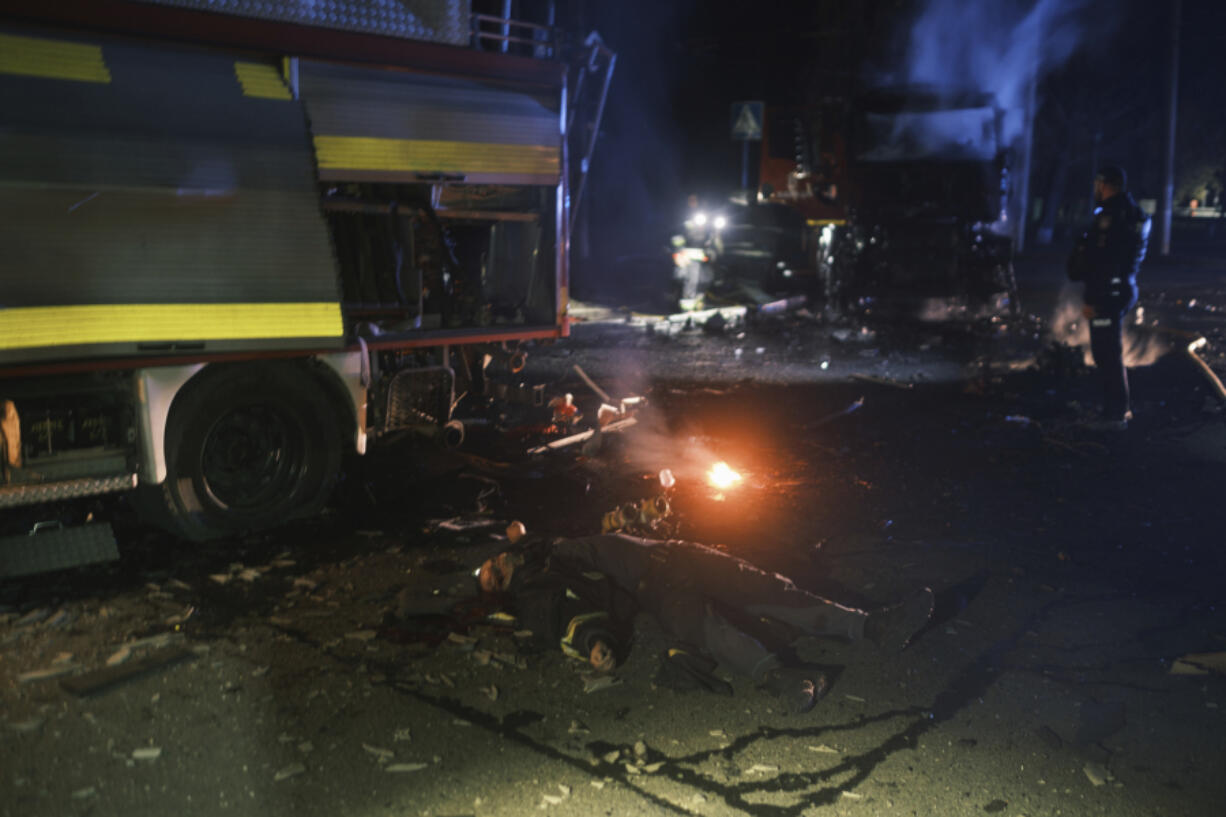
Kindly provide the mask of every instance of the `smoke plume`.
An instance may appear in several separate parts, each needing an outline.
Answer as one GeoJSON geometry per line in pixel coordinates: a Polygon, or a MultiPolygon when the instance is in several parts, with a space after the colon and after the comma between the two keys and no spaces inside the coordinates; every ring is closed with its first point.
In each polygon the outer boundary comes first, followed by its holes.
{"type": "MultiPolygon", "coordinates": [[[[1083,317],[1076,285],[1066,284],[1061,293],[1049,325],[1052,338],[1067,345],[1081,348],[1085,365],[1092,365],[1093,361],[1090,347],[1089,322],[1083,317]]],[[[1137,319],[1142,307],[1127,315],[1124,324],[1124,358],[1126,366],[1132,368],[1151,365],[1169,350],[1169,345],[1162,337],[1150,332],[1146,332],[1137,319]]]]}
{"type": "Polygon", "coordinates": [[[969,83],[978,90],[994,93],[1000,107],[1006,110],[1004,140],[1008,145],[1021,134],[1028,84],[1064,63],[1076,48],[1083,34],[1080,13],[1090,0],[929,0],[911,28],[902,80],[944,88],[964,87],[969,83]]]}

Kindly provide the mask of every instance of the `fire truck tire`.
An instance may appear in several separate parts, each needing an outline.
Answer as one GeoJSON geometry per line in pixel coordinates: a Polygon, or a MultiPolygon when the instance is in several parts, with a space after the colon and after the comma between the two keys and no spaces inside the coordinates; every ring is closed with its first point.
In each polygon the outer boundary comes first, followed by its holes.
{"type": "Polygon", "coordinates": [[[269,527],[320,512],[335,485],[341,464],[340,422],[336,411],[307,368],[295,365],[251,364],[219,369],[204,375],[204,381],[190,385],[175,403],[168,424],[165,449],[168,477],[161,486],[163,504],[175,533],[192,540],[203,541],[269,527]]]}

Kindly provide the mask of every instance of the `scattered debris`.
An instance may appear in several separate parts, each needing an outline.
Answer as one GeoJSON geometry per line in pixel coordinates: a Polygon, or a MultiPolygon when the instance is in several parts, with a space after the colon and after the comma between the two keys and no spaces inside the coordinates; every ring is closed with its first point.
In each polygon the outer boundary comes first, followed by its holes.
{"type": "Polygon", "coordinates": [[[585,693],[590,693],[610,688],[619,685],[623,682],[616,677],[611,675],[602,675],[586,674],[581,676],[583,680],[585,693]]]}
{"type": "Polygon", "coordinates": [[[359,630],[346,633],[345,638],[351,640],[366,642],[374,639],[377,635],[377,631],[366,629],[364,630],[359,630]]]}
{"type": "Polygon", "coordinates": [[[496,685],[491,685],[488,687],[482,687],[481,692],[492,702],[497,702],[499,695],[499,691],[496,685]]]}
{"type": "Polygon", "coordinates": [[[779,772],[779,767],[772,764],[762,764],[755,764],[744,773],[749,774],[773,774],[779,772]]]}
{"type": "Polygon", "coordinates": [[[143,747],[133,750],[131,757],[135,760],[154,760],[160,757],[163,750],[159,747],[150,747],[143,747]]]}
{"type": "Polygon", "coordinates": [[[465,532],[487,528],[498,524],[497,521],[490,519],[465,519],[460,517],[456,517],[451,519],[434,522],[434,526],[440,529],[456,532],[465,532]]]}
{"type": "Polygon", "coordinates": [[[854,792],[845,790],[841,792],[841,796],[845,798],[857,800],[862,799],[864,795],[854,792]]]}
{"type": "MultiPolygon", "coordinates": [[[[582,432],[529,449],[527,453],[531,455],[537,455],[565,448],[588,441],[597,433],[598,429],[589,429],[582,432]]],[[[633,417],[628,417],[611,423],[599,430],[603,433],[613,433],[622,431],[635,425],[638,421],[633,417]]]]}
{"type": "Polygon", "coordinates": [[[293,763],[277,771],[274,775],[274,781],[279,782],[296,776],[306,772],[306,768],[304,764],[300,763],[293,763]]]}
{"type": "Polygon", "coordinates": [[[574,735],[581,734],[588,734],[591,732],[590,728],[583,723],[577,720],[572,720],[568,729],[568,734],[574,735]]]}
{"type": "Polygon", "coordinates": [[[44,719],[35,717],[20,722],[9,724],[10,729],[20,734],[27,734],[38,730],[45,723],[44,719]]]}
{"type": "Polygon", "coordinates": [[[366,743],[362,743],[362,748],[369,754],[375,757],[379,764],[384,764],[389,762],[396,756],[394,751],[371,745],[366,743]]]}
{"type": "Polygon", "coordinates": [[[17,676],[18,683],[22,685],[38,681],[57,678],[71,673],[77,668],[76,665],[64,663],[63,664],[42,669],[22,673],[17,676]]]}
{"type": "Polygon", "coordinates": [[[116,666],[123,663],[131,657],[132,651],[130,647],[126,646],[122,647],[106,659],[105,666],[116,666]]]}
{"type": "Polygon", "coordinates": [[[72,792],[71,797],[72,799],[77,800],[87,799],[96,795],[96,788],[92,786],[79,789],[72,792]]]}
{"type": "Polygon", "coordinates": [[[859,381],[905,390],[909,390],[914,388],[914,383],[900,381],[890,378],[880,376],[857,373],[852,373],[849,378],[859,381]]]}
{"type": "Polygon", "coordinates": [[[384,767],[385,771],[391,773],[402,773],[415,772],[427,768],[429,764],[417,762],[411,763],[396,763],[390,764],[384,767]]]}
{"type": "Polygon", "coordinates": [[[839,754],[839,750],[824,744],[822,744],[815,746],[810,746],[806,747],[808,750],[820,753],[839,754]]]}
{"type": "Polygon", "coordinates": [[[1107,769],[1101,765],[1096,763],[1087,763],[1083,768],[1083,772],[1092,785],[1096,787],[1104,785],[1114,778],[1107,769]]]}
{"type": "Polygon", "coordinates": [[[136,660],[118,665],[108,666],[73,677],[61,680],[60,685],[65,691],[80,696],[96,693],[119,683],[133,679],[156,670],[167,668],[180,661],[196,654],[193,650],[180,644],[158,648],[136,660]]]}
{"type": "Polygon", "coordinates": [[[578,364],[574,364],[573,369],[583,382],[606,404],[614,402],[607,392],[600,388],[587,374],[578,364]]]}
{"type": "Polygon", "coordinates": [[[1226,674],[1226,652],[1208,652],[1206,653],[1190,653],[1174,660],[1169,671],[1172,675],[1207,675],[1211,673],[1226,674]]]}
{"type": "Polygon", "coordinates": [[[395,730],[393,740],[397,742],[408,742],[412,740],[411,727],[402,727],[395,730]]]}
{"type": "Polygon", "coordinates": [[[447,642],[462,647],[466,646],[469,647],[476,644],[478,639],[474,637],[460,634],[455,632],[450,632],[447,638],[447,642]]]}

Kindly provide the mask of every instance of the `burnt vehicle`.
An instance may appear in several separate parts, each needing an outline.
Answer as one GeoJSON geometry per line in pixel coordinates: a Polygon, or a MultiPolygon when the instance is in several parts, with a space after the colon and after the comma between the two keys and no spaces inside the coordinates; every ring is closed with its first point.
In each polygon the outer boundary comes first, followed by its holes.
{"type": "Polygon", "coordinates": [[[756,201],[737,200],[718,208],[692,208],[684,233],[673,238],[675,280],[682,308],[701,306],[703,293],[753,300],[801,292],[816,296],[833,313],[871,306],[875,311],[933,319],[976,317],[1018,309],[1007,212],[1009,155],[1002,135],[1004,112],[989,93],[901,85],[867,91],[850,102],[833,98],[811,106],[766,108],[756,201]]]}
{"type": "Polygon", "coordinates": [[[849,148],[846,173],[847,223],[838,227],[825,260],[833,294],[844,307],[867,298],[896,310],[934,310],[942,317],[965,311],[973,315],[1017,306],[1007,219],[1008,168],[1001,137],[1003,113],[991,95],[980,93],[941,93],[926,88],[880,89],[862,97],[849,116],[849,148]]]}
{"type": "Polygon", "coordinates": [[[693,209],[684,223],[684,231],[673,237],[674,293],[682,310],[702,309],[709,297],[764,302],[774,296],[808,291],[817,284],[816,252],[808,246],[812,238],[803,214],[793,207],[775,202],[748,202],[742,197],[731,199],[722,207],[693,209]]]}

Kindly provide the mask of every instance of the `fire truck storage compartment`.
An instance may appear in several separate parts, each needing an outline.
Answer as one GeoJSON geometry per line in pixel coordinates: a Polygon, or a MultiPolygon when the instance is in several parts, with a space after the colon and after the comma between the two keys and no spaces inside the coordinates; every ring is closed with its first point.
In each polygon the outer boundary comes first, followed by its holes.
{"type": "Polygon", "coordinates": [[[299,69],[300,92],[309,116],[317,156],[323,204],[333,232],[347,313],[364,322],[384,321],[391,328],[449,329],[503,325],[547,327],[554,323],[558,248],[557,204],[561,156],[561,130],[557,93],[539,95],[498,82],[303,61],[299,69]]]}
{"type": "Polygon", "coordinates": [[[54,39],[19,30],[2,30],[6,61],[27,69],[0,72],[0,245],[0,285],[5,293],[0,330],[0,363],[195,350],[226,351],[340,346],[344,334],[334,260],[321,210],[306,118],[274,64],[247,60],[228,54],[57,33],[54,39]]]}

